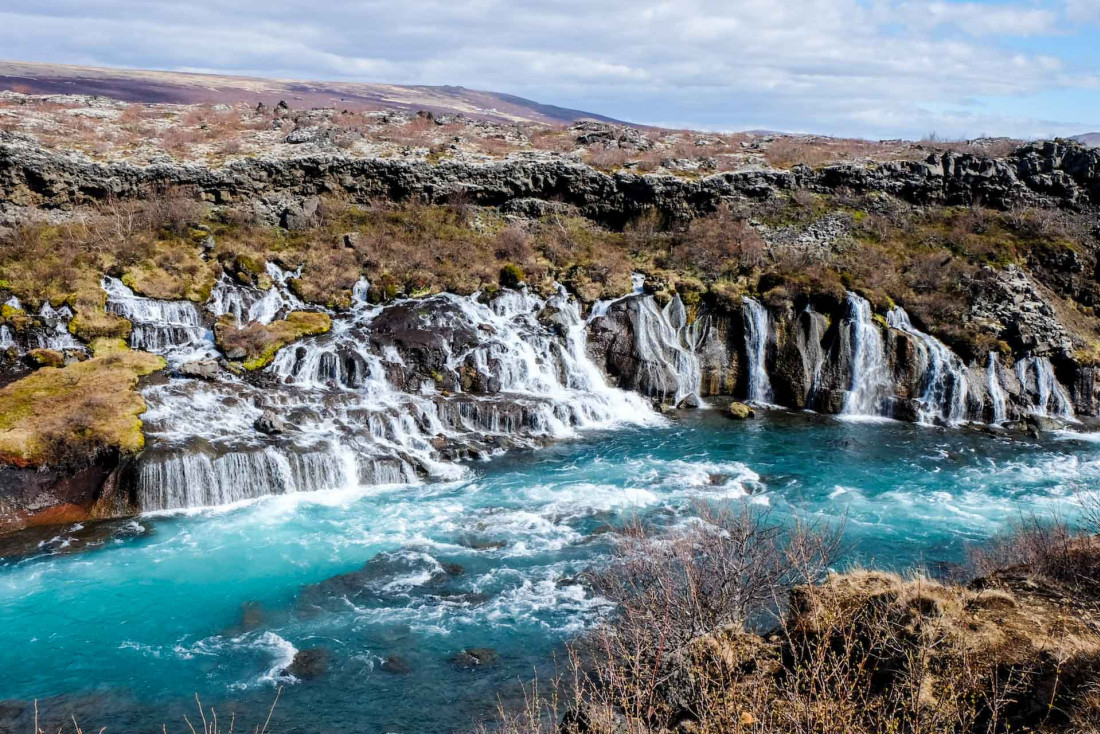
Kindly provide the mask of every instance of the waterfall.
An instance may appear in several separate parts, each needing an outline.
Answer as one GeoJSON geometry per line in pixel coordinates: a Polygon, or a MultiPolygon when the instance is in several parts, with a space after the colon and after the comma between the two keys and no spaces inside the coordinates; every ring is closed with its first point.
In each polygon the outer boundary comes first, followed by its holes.
{"type": "Polygon", "coordinates": [[[44,329],[40,331],[36,330],[35,336],[37,347],[51,349],[59,351],[74,349],[83,350],[84,346],[69,333],[68,326],[73,316],[72,312],[67,306],[63,306],[59,309],[54,309],[49,302],[44,302],[39,312],[39,319],[43,322],[44,329]]]}
{"type": "Polygon", "coordinates": [[[678,405],[684,400],[700,402],[701,373],[695,352],[683,343],[682,336],[688,329],[686,310],[677,294],[662,311],[652,297],[639,298],[638,318],[635,327],[635,352],[644,364],[649,375],[648,385],[664,385],[664,376],[668,376],[677,383],[672,395],[663,392],[656,396],[665,399],[671,397],[671,404],[678,405]]]}
{"type": "Polygon", "coordinates": [[[2,325],[0,328],[0,350],[6,350],[16,346],[16,345],[11,332],[7,325],[2,325]]]}
{"type": "Polygon", "coordinates": [[[108,295],[106,310],[130,321],[132,325],[130,344],[132,348],[161,354],[172,353],[181,356],[188,352],[193,354],[198,350],[207,350],[210,346],[210,338],[197,306],[189,301],[171,301],[139,297],[118,279],[107,277],[101,284],[108,295]]]}
{"type": "MultiPolygon", "coordinates": [[[[142,509],[174,509],[239,501],[261,496],[380,483],[413,483],[423,476],[457,478],[465,471],[454,462],[468,456],[484,456],[511,446],[534,446],[547,439],[576,435],[578,430],[626,422],[653,423],[661,421],[641,396],[607,386],[600,369],[587,356],[585,326],[577,302],[562,290],[545,300],[528,291],[503,290],[490,298],[444,294],[375,308],[357,299],[350,311],[336,314],[331,332],[305,339],[281,350],[265,371],[272,379],[263,388],[229,377],[214,381],[178,379],[145,388],[147,449],[140,460],[136,479],[142,509]],[[274,435],[262,434],[254,426],[269,409],[284,419],[286,429],[274,435]],[[427,355],[404,341],[407,333],[432,345],[427,355]],[[435,378],[418,381],[414,378],[431,369],[435,378]]],[[[220,303],[229,304],[225,288],[220,303]]]]}
{"type": "Polygon", "coordinates": [[[967,387],[965,368],[961,360],[945,345],[936,338],[913,327],[907,313],[899,306],[887,313],[887,324],[908,334],[916,340],[922,361],[921,379],[922,391],[918,415],[921,423],[932,423],[937,420],[956,425],[966,419],[967,387]]]}
{"type": "Polygon", "coordinates": [[[1036,400],[1031,411],[1034,415],[1072,418],[1074,414],[1071,401],[1062,386],[1055,377],[1052,365],[1046,356],[1037,356],[1019,360],[1016,365],[1016,371],[1022,385],[1027,389],[1034,385],[1036,400]]]}
{"type": "MultiPolygon", "coordinates": [[[[273,284],[266,290],[236,283],[223,273],[212,291],[206,307],[214,316],[231,315],[241,324],[254,321],[268,325],[281,314],[307,308],[305,304],[293,294],[288,285],[289,280],[298,276],[298,272],[288,273],[272,263],[268,263],[265,269],[273,284]]],[[[364,278],[356,284],[353,296],[357,301],[365,302],[367,285],[364,278]]]]}
{"type": "Polygon", "coordinates": [[[746,345],[746,351],[748,358],[748,399],[752,402],[762,404],[770,404],[773,399],[772,388],[766,367],[766,354],[767,342],[770,331],[770,318],[766,308],[754,299],[746,297],[743,300],[743,310],[746,345]]]}
{"type": "Polygon", "coordinates": [[[987,369],[987,387],[992,407],[992,423],[999,425],[1004,423],[1007,419],[1007,403],[999,371],[999,361],[995,352],[990,352],[988,356],[987,369]]]}
{"type": "Polygon", "coordinates": [[[883,400],[889,388],[889,378],[880,329],[873,319],[870,305],[867,300],[849,291],[847,298],[848,309],[847,316],[849,337],[852,350],[852,358],[850,386],[845,398],[842,413],[850,415],[883,415],[883,400]]]}

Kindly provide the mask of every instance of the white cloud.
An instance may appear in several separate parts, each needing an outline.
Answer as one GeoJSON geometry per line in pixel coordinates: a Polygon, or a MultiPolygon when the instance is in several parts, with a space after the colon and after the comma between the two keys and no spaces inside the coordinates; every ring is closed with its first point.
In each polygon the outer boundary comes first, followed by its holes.
{"type": "MultiPolygon", "coordinates": [[[[895,0],[583,0],[339,0],[307,6],[287,0],[195,1],[189,3],[105,0],[90,4],[81,0],[8,0],[0,14],[0,43],[5,57],[108,65],[201,69],[304,78],[342,78],[420,84],[455,84],[508,92],[642,121],[681,120],[714,127],[761,126],[881,135],[924,134],[933,126],[945,134],[989,132],[1038,126],[1027,114],[1001,118],[974,108],[974,98],[1016,98],[1060,88],[1090,88],[1096,77],[1072,70],[1055,54],[1012,49],[1004,39],[1063,33],[1061,12],[1030,4],[895,0]]],[[[1065,16],[1100,18],[1100,0],[1066,0],[1065,16]]]]}

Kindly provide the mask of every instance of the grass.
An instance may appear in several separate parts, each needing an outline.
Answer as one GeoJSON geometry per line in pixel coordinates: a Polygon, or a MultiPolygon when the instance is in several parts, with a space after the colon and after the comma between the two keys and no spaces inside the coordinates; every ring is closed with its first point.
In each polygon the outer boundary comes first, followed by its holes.
{"type": "Polygon", "coordinates": [[[327,314],[316,312],[290,312],[285,319],[267,325],[254,322],[239,327],[231,316],[224,317],[214,326],[216,345],[232,358],[240,360],[246,370],[258,370],[268,365],[281,348],[303,337],[328,332],[331,327],[331,319],[327,314]]]}
{"type": "Polygon", "coordinates": [[[93,343],[93,358],[63,367],[44,367],[0,390],[0,460],[19,466],[64,466],[109,449],[117,449],[124,453],[136,453],[144,444],[140,416],[145,410],[145,403],[135,388],[139,377],[163,368],[166,362],[160,357],[130,350],[121,342],[100,340],[93,343]]]}

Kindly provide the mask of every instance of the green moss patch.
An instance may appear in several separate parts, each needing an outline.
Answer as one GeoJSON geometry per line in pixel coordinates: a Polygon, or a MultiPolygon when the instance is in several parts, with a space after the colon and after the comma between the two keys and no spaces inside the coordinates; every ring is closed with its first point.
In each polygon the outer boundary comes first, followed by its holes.
{"type": "Polygon", "coordinates": [[[231,359],[242,362],[245,369],[250,370],[261,369],[270,363],[279,349],[303,337],[328,332],[331,327],[331,319],[327,314],[318,312],[293,312],[288,314],[285,320],[277,321],[267,325],[253,322],[241,327],[236,324],[232,317],[222,317],[215,326],[215,338],[217,346],[231,359]]]}
{"type": "Polygon", "coordinates": [[[93,344],[94,355],[91,359],[61,368],[46,367],[0,389],[0,460],[21,466],[67,466],[111,448],[127,453],[138,452],[144,445],[140,416],[147,408],[136,388],[139,377],[163,368],[166,364],[163,358],[143,352],[132,351],[117,343],[93,344]]]}

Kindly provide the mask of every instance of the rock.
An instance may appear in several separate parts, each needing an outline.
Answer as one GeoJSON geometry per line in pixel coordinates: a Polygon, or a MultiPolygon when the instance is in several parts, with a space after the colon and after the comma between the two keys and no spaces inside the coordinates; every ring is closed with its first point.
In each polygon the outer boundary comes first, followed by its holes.
{"type": "Polygon", "coordinates": [[[262,415],[255,421],[254,426],[260,432],[270,435],[278,435],[284,433],[288,430],[288,424],[277,414],[273,411],[269,409],[264,411],[262,415]]]}
{"type": "Polygon", "coordinates": [[[186,363],[180,366],[178,370],[179,375],[183,377],[204,379],[209,380],[214,379],[218,376],[220,369],[218,362],[214,359],[203,359],[186,363]]]}
{"type": "Polygon", "coordinates": [[[280,217],[280,226],[291,231],[308,229],[313,222],[320,206],[320,198],[316,196],[311,196],[287,205],[280,217]]]}
{"type": "Polygon", "coordinates": [[[360,234],[357,232],[350,232],[344,234],[342,239],[345,247],[353,250],[358,244],[360,240],[360,234]]]}
{"type": "Polygon", "coordinates": [[[285,142],[289,144],[305,144],[309,143],[318,144],[330,142],[332,136],[332,132],[331,128],[323,127],[297,127],[285,137],[285,142]]]}
{"type": "Polygon", "coordinates": [[[321,648],[308,648],[297,651],[291,664],[280,672],[284,675],[289,675],[301,680],[310,680],[315,679],[325,674],[329,667],[331,655],[327,649],[321,648]]]}
{"type": "Polygon", "coordinates": [[[728,406],[727,413],[728,417],[738,420],[744,420],[757,417],[754,409],[744,403],[738,402],[733,402],[728,406]]]}
{"type": "Polygon", "coordinates": [[[30,350],[27,354],[27,359],[33,366],[44,367],[53,367],[58,368],[63,367],[66,363],[65,356],[60,352],[52,349],[42,348],[30,350]]]}
{"type": "Polygon", "coordinates": [[[1040,432],[1045,432],[1061,430],[1065,428],[1065,423],[1051,417],[1033,414],[1029,414],[1025,420],[1028,430],[1036,435],[1040,432]]]}
{"type": "Polygon", "coordinates": [[[233,347],[225,352],[227,358],[236,361],[244,359],[247,355],[247,351],[240,347],[233,347]]]}
{"type": "MultiPolygon", "coordinates": [[[[145,166],[119,161],[100,163],[64,152],[47,151],[31,139],[8,135],[0,140],[0,199],[22,206],[60,207],[91,202],[109,195],[119,199],[139,199],[143,192],[165,187],[194,188],[199,195],[241,197],[343,195],[360,204],[395,193],[433,203],[443,203],[460,190],[470,197],[472,205],[505,206],[513,200],[535,200],[575,206],[583,215],[626,222],[648,211],[678,216],[712,212],[721,201],[734,198],[763,199],[792,189],[878,191],[893,194],[917,204],[970,205],[979,200],[986,206],[1007,207],[1015,204],[1079,206],[1100,199],[1100,151],[1065,141],[1033,143],[1002,159],[950,153],[933,155],[924,161],[897,161],[871,166],[849,163],[793,170],[746,169],[693,179],[626,173],[610,176],[563,155],[547,154],[484,163],[438,166],[428,161],[355,157],[327,152],[283,158],[245,158],[218,169],[168,162],[145,166]]],[[[644,132],[583,129],[577,135],[596,134],[601,141],[613,136],[618,144],[644,146],[644,132]]],[[[283,103],[274,110],[277,117],[289,116],[290,108],[283,103]]]]}
{"type": "Polygon", "coordinates": [[[383,671],[391,674],[402,675],[410,674],[412,671],[412,667],[403,657],[396,655],[390,655],[381,663],[380,668],[383,671]]]}
{"type": "Polygon", "coordinates": [[[461,651],[450,659],[450,663],[456,668],[462,670],[472,670],[488,666],[499,662],[499,654],[491,648],[468,648],[461,651]]]}
{"type": "Polygon", "coordinates": [[[700,400],[694,395],[688,395],[679,402],[676,407],[681,410],[688,409],[695,409],[700,407],[700,400]]]}

